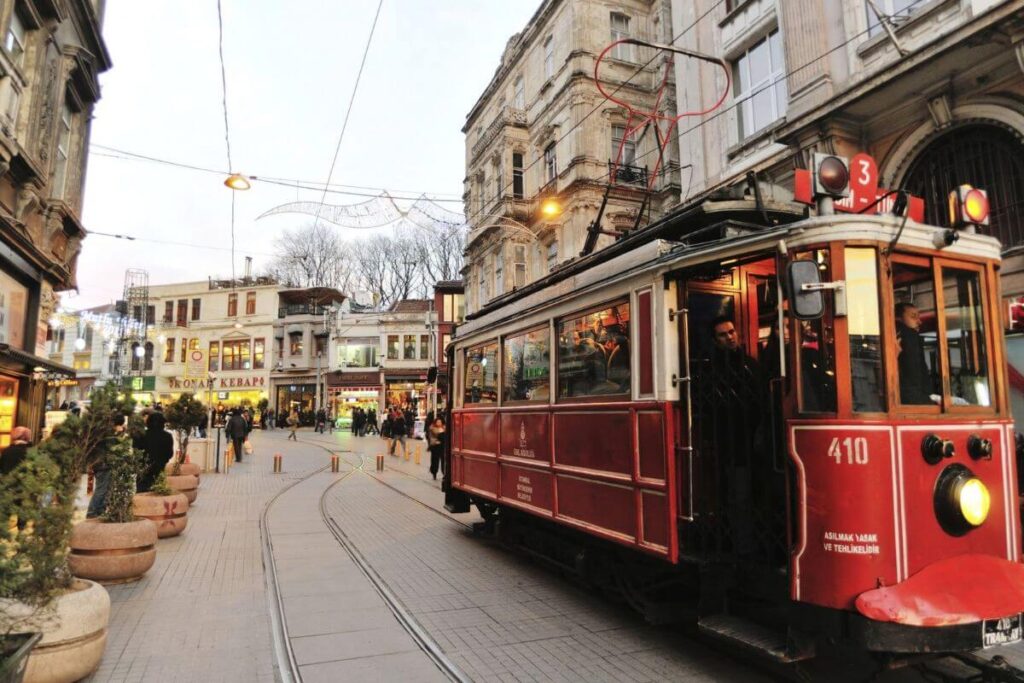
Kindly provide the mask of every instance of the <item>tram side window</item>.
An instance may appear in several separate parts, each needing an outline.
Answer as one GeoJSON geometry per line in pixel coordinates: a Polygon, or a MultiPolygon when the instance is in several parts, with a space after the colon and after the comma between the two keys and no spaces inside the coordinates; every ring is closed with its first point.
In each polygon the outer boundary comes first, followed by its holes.
{"type": "MultiPolygon", "coordinates": [[[[835,356],[833,318],[833,297],[825,296],[825,313],[820,319],[799,321],[799,345],[798,349],[801,383],[801,411],[814,413],[827,412],[835,412],[837,408],[835,373],[835,356]]],[[[797,259],[813,259],[818,265],[823,283],[831,280],[831,264],[828,250],[822,249],[798,255],[797,259]]]]}
{"type": "Polygon", "coordinates": [[[907,405],[933,405],[939,403],[941,393],[938,366],[938,344],[935,294],[932,270],[929,264],[916,264],[893,262],[892,275],[895,307],[897,358],[900,403],[907,405]]]}
{"type": "Polygon", "coordinates": [[[631,388],[629,331],[630,313],[628,303],[623,303],[577,317],[563,320],[559,324],[558,389],[560,398],[566,398],[623,394],[628,394],[631,388]]]}
{"type": "Polygon", "coordinates": [[[948,268],[942,268],[942,280],[944,308],[943,314],[945,323],[952,398],[953,405],[991,406],[991,402],[980,277],[979,272],[948,268]]]}
{"type": "Polygon", "coordinates": [[[884,377],[882,368],[878,274],[875,249],[870,248],[846,248],[845,253],[845,272],[850,352],[850,366],[853,410],[857,412],[884,412],[884,377]]]}
{"type": "Polygon", "coordinates": [[[503,385],[503,401],[545,401],[549,398],[550,373],[549,333],[547,327],[519,335],[506,337],[504,341],[503,385]]]}
{"type": "Polygon", "coordinates": [[[464,404],[493,403],[497,402],[498,392],[497,374],[498,370],[498,345],[496,341],[466,350],[464,373],[464,404]]]}

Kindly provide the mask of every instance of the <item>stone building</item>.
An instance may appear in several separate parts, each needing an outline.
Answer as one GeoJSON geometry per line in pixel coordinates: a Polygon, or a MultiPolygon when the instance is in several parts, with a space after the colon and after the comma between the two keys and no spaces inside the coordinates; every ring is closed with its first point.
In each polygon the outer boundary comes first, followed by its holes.
{"type": "Polygon", "coordinates": [[[6,443],[12,425],[28,425],[37,432],[42,421],[47,382],[72,373],[70,368],[49,360],[46,337],[47,323],[56,310],[56,292],[74,288],[77,258],[87,231],[80,220],[91,114],[100,92],[97,76],[112,65],[100,31],[105,0],[1,0],[0,27],[4,37],[0,55],[0,448],[6,443]]]}
{"type": "MultiPolygon", "coordinates": [[[[466,136],[465,212],[470,229],[466,244],[464,276],[467,312],[476,311],[489,301],[539,278],[581,252],[589,224],[596,219],[610,173],[609,161],[617,154],[628,119],[626,109],[603,99],[593,80],[595,63],[602,50],[615,40],[629,37],[665,43],[670,37],[671,22],[668,0],[544,0],[527,25],[509,40],[494,75],[469,113],[463,131],[466,136]],[[542,199],[557,199],[562,211],[556,216],[545,216],[540,211],[542,199]]],[[[664,70],[660,58],[641,68],[655,53],[635,45],[618,45],[602,63],[601,79],[612,88],[621,85],[617,96],[641,109],[675,112],[674,90],[670,81],[659,103],[657,95],[664,70]]],[[[646,191],[645,170],[657,157],[652,130],[645,136],[627,140],[615,190],[610,195],[601,227],[610,231],[632,228],[646,191]]],[[[669,145],[665,174],[658,174],[653,185],[651,216],[657,217],[664,208],[679,202],[679,176],[675,150],[669,145]]],[[[614,238],[602,236],[598,247],[614,238]]]]}

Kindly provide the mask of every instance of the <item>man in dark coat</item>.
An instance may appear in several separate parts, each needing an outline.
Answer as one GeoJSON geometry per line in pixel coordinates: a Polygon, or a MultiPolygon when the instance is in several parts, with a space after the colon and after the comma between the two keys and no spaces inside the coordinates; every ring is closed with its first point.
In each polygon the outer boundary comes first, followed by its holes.
{"type": "Polygon", "coordinates": [[[26,457],[28,449],[32,439],[32,433],[27,427],[21,426],[16,426],[11,433],[11,444],[4,449],[0,455],[0,475],[6,475],[13,471],[26,457]]]}
{"type": "Polygon", "coordinates": [[[931,373],[927,365],[924,345],[920,332],[921,321],[918,309],[912,303],[900,302],[895,307],[898,348],[898,363],[900,394],[900,403],[914,405],[927,405],[933,403],[930,397],[932,390],[931,373]]]}
{"type": "Polygon", "coordinates": [[[400,441],[402,448],[402,454],[404,458],[407,454],[406,438],[408,426],[402,412],[397,409],[393,411],[391,423],[391,443],[389,449],[390,455],[395,455],[395,447],[400,441]]]}
{"type": "Polygon", "coordinates": [[[227,437],[231,442],[233,448],[235,461],[239,463],[243,462],[244,443],[249,430],[248,424],[243,416],[237,410],[232,412],[226,424],[225,433],[227,437]]]}
{"type": "Polygon", "coordinates": [[[143,435],[133,440],[133,447],[137,450],[145,451],[147,465],[145,470],[139,478],[137,488],[139,492],[149,491],[158,476],[173,456],[173,439],[170,433],[165,430],[166,419],[161,412],[151,412],[146,419],[146,430],[143,435]]]}

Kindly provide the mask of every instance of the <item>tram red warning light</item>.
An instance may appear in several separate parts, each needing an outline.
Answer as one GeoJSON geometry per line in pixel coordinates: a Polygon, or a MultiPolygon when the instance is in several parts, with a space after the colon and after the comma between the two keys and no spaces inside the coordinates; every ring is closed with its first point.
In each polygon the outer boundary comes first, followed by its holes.
{"type": "Polygon", "coordinates": [[[950,220],[954,227],[958,227],[966,225],[989,225],[990,207],[986,191],[969,185],[961,185],[951,192],[949,198],[950,220]]]}
{"type": "Polygon", "coordinates": [[[836,198],[848,197],[850,193],[850,175],[848,161],[844,158],[835,155],[823,154],[814,154],[813,165],[814,195],[824,195],[836,198]]]}

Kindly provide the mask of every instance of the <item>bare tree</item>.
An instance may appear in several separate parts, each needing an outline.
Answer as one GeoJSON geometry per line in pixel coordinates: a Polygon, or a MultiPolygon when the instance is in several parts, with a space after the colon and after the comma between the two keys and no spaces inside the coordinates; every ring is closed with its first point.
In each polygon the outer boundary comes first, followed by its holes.
{"type": "Polygon", "coordinates": [[[286,230],[274,243],[277,255],[268,265],[268,271],[280,281],[298,287],[333,287],[347,292],[353,283],[352,265],[346,243],[340,237],[336,228],[324,225],[309,224],[292,230],[286,230]]]}
{"type": "Polygon", "coordinates": [[[459,224],[438,221],[430,226],[417,226],[416,234],[419,241],[419,260],[422,265],[423,277],[428,288],[432,288],[438,281],[459,279],[463,264],[463,254],[466,232],[465,227],[459,224]]]}

